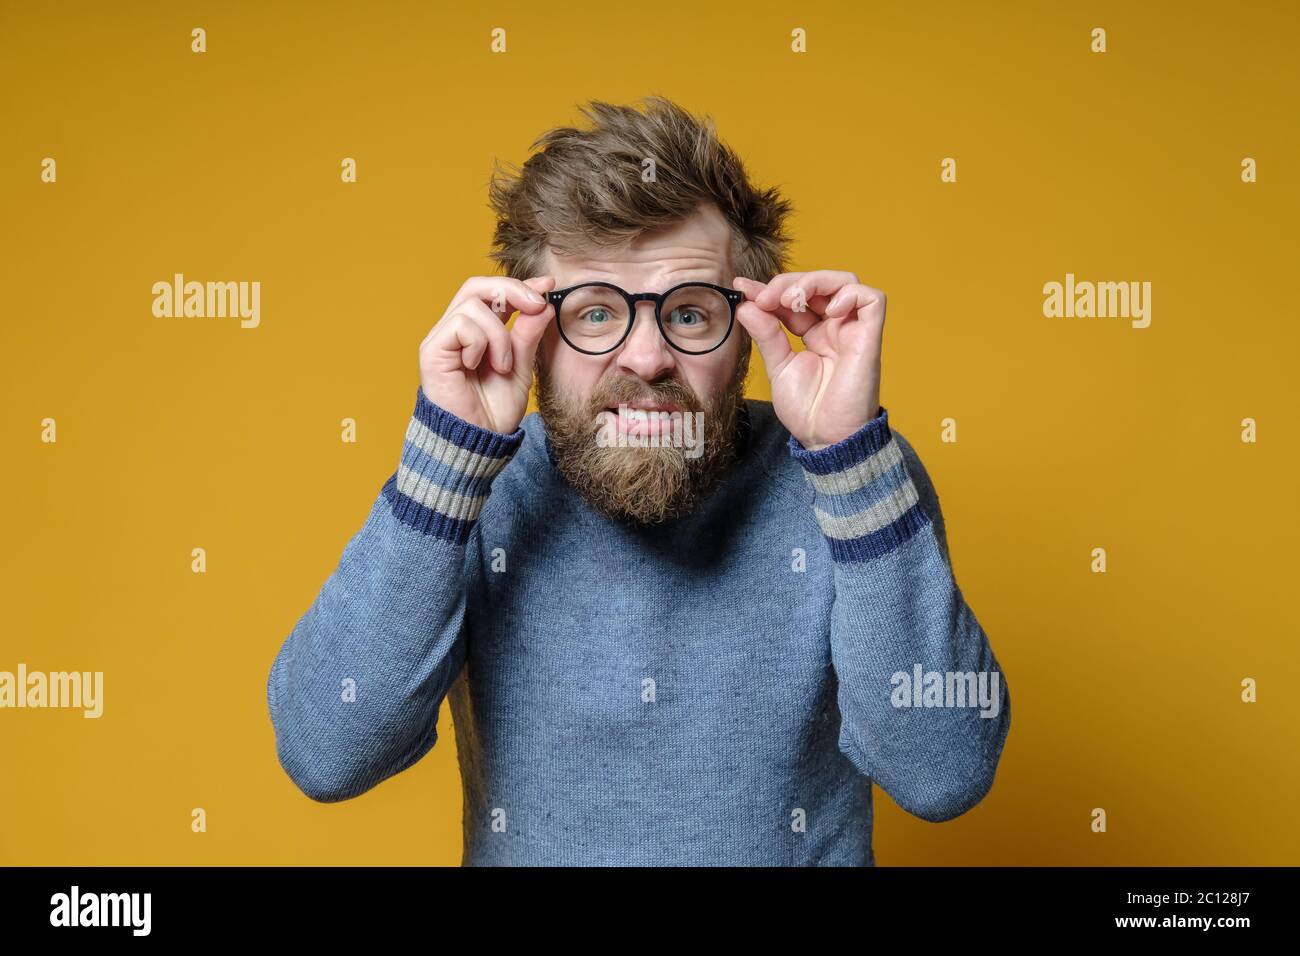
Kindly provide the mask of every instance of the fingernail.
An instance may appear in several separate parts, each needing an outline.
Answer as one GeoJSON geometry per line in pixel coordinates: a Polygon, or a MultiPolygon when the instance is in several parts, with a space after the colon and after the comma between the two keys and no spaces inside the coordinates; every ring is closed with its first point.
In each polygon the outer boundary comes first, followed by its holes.
{"type": "Polygon", "coordinates": [[[529,291],[529,299],[535,303],[541,304],[545,301],[541,295],[534,291],[529,291]]]}

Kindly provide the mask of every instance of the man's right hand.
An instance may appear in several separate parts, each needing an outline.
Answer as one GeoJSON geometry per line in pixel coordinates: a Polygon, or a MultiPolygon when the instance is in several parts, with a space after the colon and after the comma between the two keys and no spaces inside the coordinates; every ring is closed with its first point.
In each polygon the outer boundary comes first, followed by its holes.
{"type": "Polygon", "coordinates": [[[520,280],[499,276],[475,276],[465,281],[446,311],[421,344],[419,354],[421,385],[426,399],[470,423],[494,432],[512,434],[525,416],[537,347],[555,313],[542,294],[553,289],[555,277],[543,276],[520,280]],[[507,330],[506,323],[515,308],[520,312],[513,329],[507,330]]]}

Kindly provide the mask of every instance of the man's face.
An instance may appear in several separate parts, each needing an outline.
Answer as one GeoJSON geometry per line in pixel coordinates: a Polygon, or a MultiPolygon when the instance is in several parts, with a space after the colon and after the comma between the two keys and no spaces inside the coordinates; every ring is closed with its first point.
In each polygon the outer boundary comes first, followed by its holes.
{"type": "MultiPolygon", "coordinates": [[[[702,355],[679,353],[664,340],[655,321],[653,302],[639,301],[632,330],[617,349],[602,355],[585,355],[566,344],[552,323],[538,350],[535,366],[539,411],[562,474],[597,512],[631,523],[649,524],[678,517],[690,511],[721,481],[734,458],[737,425],[749,359],[749,341],[737,323],[722,346],[702,355]],[[648,402],[697,422],[702,412],[702,453],[659,438],[664,447],[649,447],[647,423],[633,421],[621,441],[618,406],[648,402]]],[[[730,288],[734,277],[730,256],[730,230],[717,208],[706,204],[691,218],[628,243],[579,257],[548,253],[546,273],[555,276],[557,290],[593,280],[612,283],[631,293],[664,291],[686,281],[703,281],[730,288]]]]}

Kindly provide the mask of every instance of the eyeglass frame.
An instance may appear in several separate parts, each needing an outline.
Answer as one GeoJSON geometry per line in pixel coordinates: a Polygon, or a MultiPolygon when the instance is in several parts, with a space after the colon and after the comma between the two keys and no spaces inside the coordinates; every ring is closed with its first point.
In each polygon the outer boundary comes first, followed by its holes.
{"type": "Polygon", "coordinates": [[[665,342],[677,351],[690,355],[703,355],[713,351],[725,344],[734,328],[737,308],[745,295],[740,291],[701,281],[690,281],[679,284],[661,293],[644,292],[640,293],[630,293],[615,284],[601,281],[591,281],[546,293],[547,301],[555,306],[556,326],[562,339],[574,350],[586,355],[604,355],[620,347],[630,334],[637,318],[637,303],[644,301],[653,301],[656,324],[665,342]],[[627,304],[629,317],[624,331],[616,343],[603,351],[595,352],[580,348],[568,339],[559,320],[560,310],[564,299],[574,290],[594,286],[609,288],[621,294],[627,304]],[[704,287],[722,293],[730,307],[730,315],[727,329],[717,344],[708,349],[700,351],[690,351],[675,344],[667,334],[662,321],[661,310],[664,303],[674,292],[686,287],[704,287]]]}

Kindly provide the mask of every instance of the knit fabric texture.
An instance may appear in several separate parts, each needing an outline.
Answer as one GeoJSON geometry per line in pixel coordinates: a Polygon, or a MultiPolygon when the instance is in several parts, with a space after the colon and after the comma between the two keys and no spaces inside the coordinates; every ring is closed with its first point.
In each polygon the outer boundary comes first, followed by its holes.
{"type": "Polygon", "coordinates": [[[269,672],[267,699],[280,764],[302,793],[321,803],[353,799],[419,761],[438,742],[437,717],[445,698],[451,710],[463,791],[463,865],[874,865],[872,782],[906,811],[927,821],[947,821],[973,808],[990,789],[1010,725],[1010,697],[988,639],[954,579],[937,493],[911,445],[890,427],[886,408],[855,434],[820,450],[807,450],[781,425],[770,402],[746,398],[737,433],[740,455],[725,479],[690,515],[645,529],[596,513],[562,477],[536,411],[510,435],[479,428],[432,403],[419,388],[399,461],[319,593],[280,647],[269,672]]]}

